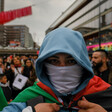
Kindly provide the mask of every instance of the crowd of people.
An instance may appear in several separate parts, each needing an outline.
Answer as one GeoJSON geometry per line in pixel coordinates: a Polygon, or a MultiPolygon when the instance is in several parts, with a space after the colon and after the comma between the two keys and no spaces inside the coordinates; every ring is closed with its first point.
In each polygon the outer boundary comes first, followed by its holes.
{"type": "MultiPolygon", "coordinates": [[[[112,40],[112,32],[111,31],[107,31],[103,33],[102,31],[101,38],[101,42],[104,43],[111,42],[112,40]]],[[[86,41],[86,45],[88,46],[93,45],[95,45],[99,43],[99,39],[98,36],[95,36],[94,38],[86,41]]]]}
{"type": "MultiPolygon", "coordinates": [[[[0,71],[1,73],[0,80],[4,79],[10,82],[8,85],[12,90],[12,99],[8,101],[11,102],[4,107],[1,112],[11,112],[15,111],[20,112],[73,112],[112,112],[112,88],[111,86],[112,82],[111,73],[111,69],[108,62],[108,53],[103,50],[99,50],[95,51],[92,55],[91,60],[89,59],[87,50],[85,42],[81,33],[67,28],[57,28],[46,35],[40,48],[39,55],[34,62],[33,58],[29,57],[25,58],[16,56],[3,63],[3,59],[1,57],[0,71]],[[20,87],[14,85],[15,80],[17,76],[17,74],[21,74],[29,79],[24,83],[25,85],[21,89],[17,89],[20,87]],[[37,76],[39,80],[37,83],[37,76]]],[[[22,78],[19,78],[18,86],[20,86],[22,82],[22,78]]],[[[5,85],[7,83],[0,82],[5,85]]]]}
{"type": "MultiPolygon", "coordinates": [[[[0,86],[1,86],[7,101],[10,102],[23,90],[28,87],[33,85],[34,83],[37,79],[37,77],[35,71],[35,61],[38,56],[39,55],[35,56],[15,56],[9,55],[11,56],[4,57],[0,57],[0,86]],[[26,77],[27,79],[28,80],[24,83],[23,84],[21,88],[18,88],[19,85],[14,85],[14,82],[20,84],[19,83],[14,81],[18,80],[16,79],[20,74],[26,77]]],[[[20,82],[21,84],[22,82],[23,78],[20,82]]],[[[21,78],[20,76],[20,78],[19,81],[21,78]]]]}

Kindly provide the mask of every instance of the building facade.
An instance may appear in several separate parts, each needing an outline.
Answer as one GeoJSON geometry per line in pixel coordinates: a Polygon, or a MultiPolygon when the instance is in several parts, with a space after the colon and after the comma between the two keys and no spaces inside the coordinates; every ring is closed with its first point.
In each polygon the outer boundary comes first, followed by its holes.
{"type": "MultiPolygon", "coordinates": [[[[3,44],[4,38],[4,34],[3,29],[4,31],[3,25],[0,25],[0,46],[5,46],[3,44]]],[[[0,12],[4,11],[4,0],[0,0],[0,12]]]]}
{"type": "Polygon", "coordinates": [[[4,0],[0,0],[0,12],[4,11],[4,0]]]}
{"type": "Polygon", "coordinates": [[[31,34],[29,32],[29,28],[27,26],[23,25],[4,25],[4,35],[5,39],[4,42],[5,46],[10,46],[14,47],[18,46],[25,47],[27,48],[32,46],[33,48],[32,42],[33,44],[33,40],[31,34]]]}
{"type": "Polygon", "coordinates": [[[88,52],[89,51],[93,51],[100,48],[105,49],[108,51],[112,51],[112,0],[76,0],[59,18],[54,21],[46,31],[46,33],[47,33],[52,30],[59,27],[67,27],[74,30],[79,31],[81,32],[84,38],[87,45],[88,52]]]}
{"type": "Polygon", "coordinates": [[[25,47],[26,47],[29,48],[27,47],[34,48],[34,42],[31,34],[30,33],[26,35],[25,42],[25,47]]]}

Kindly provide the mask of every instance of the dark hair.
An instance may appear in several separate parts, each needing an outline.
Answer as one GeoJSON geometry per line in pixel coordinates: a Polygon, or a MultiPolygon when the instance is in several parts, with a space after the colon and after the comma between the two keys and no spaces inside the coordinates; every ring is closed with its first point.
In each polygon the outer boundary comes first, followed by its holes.
{"type": "Polygon", "coordinates": [[[27,60],[30,60],[31,62],[33,61],[29,58],[24,61],[26,65],[27,60]]]}
{"type": "Polygon", "coordinates": [[[6,74],[0,73],[0,78],[3,78],[1,77],[6,76],[6,74]]]}
{"type": "Polygon", "coordinates": [[[102,49],[99,49],[93,52],[100,52],[105,54],[106,58],[108,58],[108,52],[106,50],[102,49]]]}

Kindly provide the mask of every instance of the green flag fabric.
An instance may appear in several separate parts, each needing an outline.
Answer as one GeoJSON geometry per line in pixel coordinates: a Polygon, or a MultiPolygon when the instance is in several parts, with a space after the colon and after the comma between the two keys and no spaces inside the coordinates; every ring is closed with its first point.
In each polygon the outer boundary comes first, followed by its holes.
{"type": "Polygon", "coordinates": [[[8,105],[7,101],[5,97],[1,87],[0,88],[0,111],[6,106],[8,105]]]}
{"type": "Polygon", "coordinates": [[[46,92],[38,86],[37,87],[37,82],[35,82],[33,86],[29,87],[21,92],[12,102],[25,102],[30,99],[34,98],[40,95],[43,96],[44,96],[45,100],[45,102],[50,103],[54,103],[54,102],[58,104],[60,104],[55,98],[48,93],[46,92]]]}

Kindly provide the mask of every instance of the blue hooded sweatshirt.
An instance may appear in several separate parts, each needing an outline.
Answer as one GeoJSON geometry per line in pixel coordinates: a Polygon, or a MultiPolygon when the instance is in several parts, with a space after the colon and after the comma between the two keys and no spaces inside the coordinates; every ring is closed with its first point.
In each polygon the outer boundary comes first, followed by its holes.
{"type": "Polygon", "coordinates": [[[83,77],[82,83],[80,85],[76,90],[71,93],[74,94],[75,94],[82,90],[84,88],[85,88],[89,81],[93,76],[93,72],[90,61],[88,57],[88,54],[86,46],[83,38],[81,34],[81,33],[72,30],[67,28],[58,28],[48,34],[47,35],[44,40],[42,46],[41,46],[38,59],[36,63],[36,73],[40,81],[49,87],[54,91],[56,95],[61,95],[61,94],[57,92],[50,82],[48,78],[43,69],[44,60],[53,55],[54,55],[58,53],[66,53],[70,55],[75,59],[78,64],[84,68],[83,77]]]}
{"type": "MultiPolygon", "coordinates": [[[[72,56],[75,60],[83,69],[83,75],[81,83],[77,88],[76,90],[71,92],[71,96],[72,95],[76,94],[86,87],[89,81],[93,76],[93,72],[90,61],[88,57],[88,53],[86,47],[86,45],[84,41],[83,37],[80,32],[74,31],[70,29],[66,28],[58,28],[48,33],[44,39],[40,49],[38,58],[36,62],[36,72],[37,76],[41,82],[51,88],[54,93],[58,96],[67,96],[67,94],[62,94],[57,91],[53,86],[49,80],[47,75],[45,73],[44,69],[44,65],[45,59],[58,53],[66,53],[72,56]]],[[[16,109],[16,112],[20,112],[26,107],[26,103],[18,102],[12,102],[14,103],[10,103],[2,112],[14,112],[16,109]]],[[[64,111],[62,110],[61,110],[59,111],[64,111]]]]}

